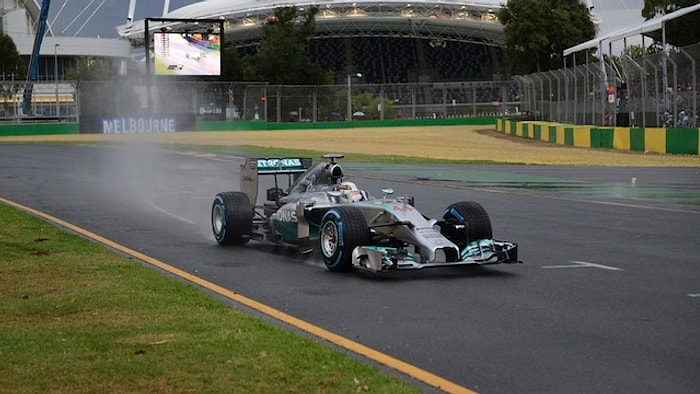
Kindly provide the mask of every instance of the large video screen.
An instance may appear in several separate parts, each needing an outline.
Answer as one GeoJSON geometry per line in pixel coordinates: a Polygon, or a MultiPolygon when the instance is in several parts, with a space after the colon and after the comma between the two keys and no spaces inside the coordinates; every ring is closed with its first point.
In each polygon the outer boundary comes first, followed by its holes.
{"type": "Polygon", "coordinates": [[[216,33],[168,32],[153,32],[154,70],[155,75],[205,76],[221,76],[221,35],[216,33]]]}

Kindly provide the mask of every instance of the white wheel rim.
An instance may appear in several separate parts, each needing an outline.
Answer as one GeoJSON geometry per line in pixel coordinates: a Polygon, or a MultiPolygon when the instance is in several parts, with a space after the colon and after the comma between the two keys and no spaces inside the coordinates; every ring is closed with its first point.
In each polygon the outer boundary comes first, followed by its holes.
{"type": "Polygon", "coordinates": [[[217,235],[220,234],[223,228],[223,212],[222,206],[218,205],[216,205],[213,211],[213,221],[212,219],[214,231],[217,235]]]}
{"type": "Polygon", "coordinates": [[[325,224],[323,228],[322,239],[322,251],[326,257],[331,257],[335,253],[337,245],[338,239],[337,228],[334,223],[330,222],[325,224]]]}

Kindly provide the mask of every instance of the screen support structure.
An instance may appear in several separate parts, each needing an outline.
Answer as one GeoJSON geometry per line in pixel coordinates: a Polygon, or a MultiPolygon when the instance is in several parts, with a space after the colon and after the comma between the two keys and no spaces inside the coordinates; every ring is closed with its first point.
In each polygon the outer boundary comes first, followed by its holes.
{"type": "MultiPolygon", "coordinates": [[[[148,113],[154,113],[153,96],[152,90],[155,73],[153,62],[152,32],[166,32],[175,33],[179,32],[186,33],[215,33],[219,35],[220,50],[223,51],[224,37],[224,19],[191,19],[169,18],[146,18],[144,21],[144,41],[146,72],[146,83],[147,109],[148,113]]],[[[201,78],[207,79],[212,78],[219,79],[221,74],[209,76],[198,76],[201,78]]],[[[173,78],[194,78],[191,76],[176,76],[173,78]]],[[[219,56],[220,61],[219,70],[222,69],[222,56],[219,56]]]]}

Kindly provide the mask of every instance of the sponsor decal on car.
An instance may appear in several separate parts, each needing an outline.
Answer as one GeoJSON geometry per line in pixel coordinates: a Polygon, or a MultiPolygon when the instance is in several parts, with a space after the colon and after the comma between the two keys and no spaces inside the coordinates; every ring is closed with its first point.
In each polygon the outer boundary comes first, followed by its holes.
{"type": "Polygon", "coordinates": [[[297,216],[296,211],[292,210],[279,210],[276,214],[275,212],[275,217],[278,221],[290,223],[296,223],[297,221],[297,216]]]}
{"type": "Polygon", "coordinates": [[[258,167],[260,171],[268,169],[281,169],[298,168],[302,167],[302,161],[298,158],[285,158],[281,159],[258,159],[258,167]]]}
{"type": "Polygon", "coordinates": [[[400,212],[409,212],[413,211],[413,207],[410,205],[406,204],[402,205],[401,205],[396,204],[392,205],[392,210],[400,212]]]}

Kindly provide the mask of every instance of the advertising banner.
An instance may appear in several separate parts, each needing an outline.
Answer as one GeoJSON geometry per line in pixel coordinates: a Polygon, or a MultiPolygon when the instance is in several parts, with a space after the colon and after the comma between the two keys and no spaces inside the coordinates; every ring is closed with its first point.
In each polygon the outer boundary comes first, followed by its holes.
{"type": "Polygon", "coordinates": [[[142,114],[139,115],[97,116],[81,116],[80,121],[80,133],[123,134],[139,134],[166,133],[182,131],[191,131],[195,130],[195,114],[142,114]]]}

